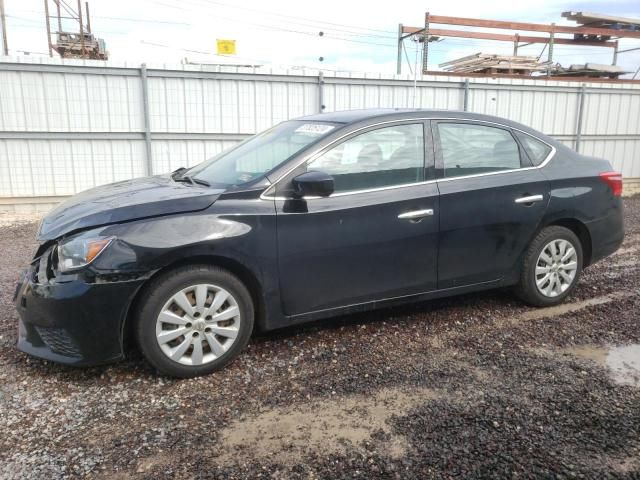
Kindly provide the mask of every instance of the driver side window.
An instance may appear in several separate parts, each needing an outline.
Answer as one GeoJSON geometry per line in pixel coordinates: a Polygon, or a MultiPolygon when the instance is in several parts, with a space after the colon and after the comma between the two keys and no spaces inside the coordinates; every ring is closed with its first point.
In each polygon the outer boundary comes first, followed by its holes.
{"type": "Polygon", "coordinates": [[[415,183],[424,181],[424,133],[422,124],[403,124],[374,130],[355,136],[332,148],[315,159],[308,166],[308,170],[319,170],[334,177],[335,193],[415,183]]]}

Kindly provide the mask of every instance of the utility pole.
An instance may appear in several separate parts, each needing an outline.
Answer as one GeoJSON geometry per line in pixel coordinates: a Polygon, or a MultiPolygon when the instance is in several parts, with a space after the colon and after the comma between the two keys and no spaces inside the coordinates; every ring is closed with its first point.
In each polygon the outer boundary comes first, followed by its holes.
{"type": "Polygon", "coordinates": [[[8,56],[8,44],[7,37],[6,22],[5,13],[4,0],[0,0],[0,31],[2,38],[2,49],[1,51],[2,55],[8,56]]]}
{"type": "Polygon", "coordinates": [[[428,70],[428,50],[429,38],[430,16],[429,12],[425,12],[425,18],[424,29],[422,38],[423,40],[423,48],[422,71],[424,75],[428,70]]]}
{"type": "MultiPolygon", "coordinates": [[[[54,0],[55,5],[56,3],[57,12],[58,28],[58,32],[62,32],[62,21],[61,17],[60,0],[54,0]]],[[[48,6],[47,9],[48,11],[48,6]]]]}
{"type": "MultiPolygon", "coordinates": [[[[46,22],[47,42],[49,54],[50,57],[53,57],[53,52],[51,40],[50,16],[49,13],[48,4],[48,0],[44,0],[45,16],[46,22]]],[[[58,18],[60,18],[60,15],[58,15],[58,18]]]]}
{"type": "Polygon", "coordinates": [[[91,33],[91,25],[90,21],[89,4],[88,2],[85,2],[86,20],[87,27],[87,31],[90,35],[91,33]]]}
{"type": "Polygon", "coordinates": [[[82,58],[85,58],[85,39],[83,27],[82,9],[82,5],[81,0],[78,0],[78,16],[80,29],[80,33],[81,51],[82,58]]]}
{"type": "Polygon", "coordinates": [[[396,72],[399,76],[401,74],[402,60],[403,38],[403,25],[400,23],[398,27],[398,31],[397,52],[397,59],[396,72]]]}

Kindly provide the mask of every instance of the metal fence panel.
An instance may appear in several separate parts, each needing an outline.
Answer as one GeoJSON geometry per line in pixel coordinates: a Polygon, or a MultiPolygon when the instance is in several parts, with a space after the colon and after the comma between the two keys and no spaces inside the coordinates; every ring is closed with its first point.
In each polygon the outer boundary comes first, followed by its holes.
{"type": "Polygon", "coordinates": [[[0,63],[0,199],[65,196],[98,185],[151,173],[162,173],[184,166],[191,166],[228,148],[244,138],[284,120],[321,111],[382,107],[409,108],[462,109],[509,118],[554,136],[574,148],[579,127],[581,153],[609,159],[626,177],[640,177],[640,86],[631,84],[578,83],[524,79],[470,78],[467,83],[460,77],[438,76],[405,76],[307,71],[276,71],[265,69],[181,65],[177,67],[128,65],[105,62],[15,58],[0,63]],[[145,90],[148,94],[148,118],[145,113],[145,90]],[[581,127],[578,122],[582,97],[583,102],[581,127]]]}
{"type": "Polygon", "coordinates": [[[0,140],[0,197],[28,197],[67,196],[95,186],[144,175],[144,142],[127,140],[14,140],[0,140]]]}

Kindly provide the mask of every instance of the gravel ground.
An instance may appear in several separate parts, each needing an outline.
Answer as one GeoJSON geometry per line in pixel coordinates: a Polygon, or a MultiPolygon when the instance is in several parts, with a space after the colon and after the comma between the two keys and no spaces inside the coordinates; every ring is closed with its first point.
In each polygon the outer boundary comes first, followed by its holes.
{"type": "Polygon", "coordinates": [[[551,309],[532,310],[501,290],[336,319],[253,338],[247,351],[229,368],[205,378],[179,381],[156,376],[135,351],[122,364],[79,371],[30,358],[16,350],[16,314],[11,302],[14,282],[34,251],[35,223],[22,222],[0,225],[0,464],[0,478],[366,478],[468,478],[473,477],[640,478],[640,290],[640,196],[625,199],[627,238],[620,252],[586,271],[570,303],[551,309]]]}

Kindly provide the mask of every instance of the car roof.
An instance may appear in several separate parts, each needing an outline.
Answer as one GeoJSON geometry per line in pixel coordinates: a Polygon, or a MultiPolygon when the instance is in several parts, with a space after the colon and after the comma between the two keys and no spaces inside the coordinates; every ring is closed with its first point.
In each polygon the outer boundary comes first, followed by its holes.
{"type": "Polygon", "coordinates": [[[449,118],[463,118],[492,121],[504,124],[509,123],[515,123],[503,118],[463,111],[449,110],[421,109],[397,108],[373,108],[371,109],[360,109],[339,111],[324,113],[314,114],[298,118],[295,120],[316,121],[322,121],[348,124],[370,119],[377,119],[387,117],[412,118],[442,118],[443,116],[449,118]]]}
{"type": "Polygon", "coordinates": [[[547,141],[557,143],[555,140],[538,131],[531,128],[525,125],[500,117],[469,112],[465,111],[447,110],[425,109],[391,108],[375,108],[373,109],[366,109],[348,110],[317,114],[297,118],[296,120],[327,122],[349,124],[372,120],[398,120],[416,118],[451,118],[465,120],[476,120],[495,123],[513,127],[534,135],[547,141]]]}

